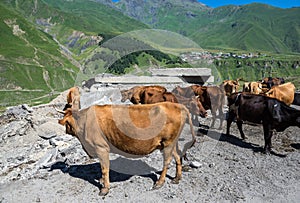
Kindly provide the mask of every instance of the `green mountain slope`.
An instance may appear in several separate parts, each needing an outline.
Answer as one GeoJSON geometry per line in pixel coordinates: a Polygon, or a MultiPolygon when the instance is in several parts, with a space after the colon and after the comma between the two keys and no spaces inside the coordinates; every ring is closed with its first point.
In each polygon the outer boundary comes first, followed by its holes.
{"type": "Polygon", "coordinates": [[[92,1],[76,0],[72,1],[54,0],[8,0],[0,3],[0,24],[1,28],[0,47],[0,97],[0,106],[12,105],[22,103],[38,104],[50,100],[53,94],[69,88],[74,85],[79,70],[86,59],[98,46],[99,42],[106,36],[112,37],[122,33],[137,29],[149,28],[142,23],[126,16],[124,14],[102,4],[92,1]]]}
{"type": "Polygon", "coordinates": [[[154,28],[165,29],[179,33],[191,38],[203,48],[218,48],[248,50],[254,50],[267,51],[277,53],[296,52],[300,52],[300,8],[282,9],[262,4],[257,3],[241,6],[226,6],[213,9],[209,8],[198,2],[193,0],[181,1],[183,0],[168,0],[164,1],[158,0],[150,1],[134,0],[136,1],[120,0],[116,5],[121,11],[130,16],[145,23],[154,28]]]}
{"type": "Polygon", "coordinates": [[[300,36],[299,28],[300,24],[300,8],[284,9],[277,8],[262,4],[251,4],[240,7],[234,6],[229,6],[217,8],[212,11],[211,15],[218,19],[213,25],[207,25],[199,32],[191,35],[191,37],[202,41],[204,46],[217,47],[219,46],[237,48],[243,50],[258,50],[267,51],[275,53],[296,52],[300,52],[300,46],[299,42],[300,36]],[[208,40],[204,40],[206,36],[210,36],[208,40]],[[216,39],[220,39],[217,42],[216,39]]]}
{"type": "Polygon", "coordinates": [[[26,103],[37,104],[51,99],[51,95],[61,91],[71,86],[73,82],[78,69],[67,60],[62,54],[57,43],[53,40],[51,36],[35,28],[36,27],[21,16],[0,4],[0,28],[1,32],[0,49],[0,105],[3,106],[21,103],[26,103]]]}
{"type": "Polygon", "coordinates": [[[146,25],[140,22],[126,16],[120,12],[115,10],[108,6],[93,1],[79,0],[68,1],[62,0],[17,0],[19,1],[10,0],[8,5],[15,9],[19,12],[23,14],[26,18],[39,25],[40,28],[45,30],[57,39],[60,43],[68,48],[74,55],[77,60],[82,60],[96,47],[101,38],[97,40],[93,40],[99,35],[103,35],[112,37],[122,33],[138,29],[143,29],[148,28],[146,25]]]}

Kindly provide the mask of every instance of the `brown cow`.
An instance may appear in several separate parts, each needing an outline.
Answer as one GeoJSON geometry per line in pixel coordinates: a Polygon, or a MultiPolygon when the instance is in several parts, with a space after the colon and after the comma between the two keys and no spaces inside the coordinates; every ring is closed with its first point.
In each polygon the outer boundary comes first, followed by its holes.
{"type": "Polygon", "coordinates": [[[188,87],[182,87],[178,86],[173,89],[172,92],[173,93],[177,95],[178,95],[188,98],[192,98],[190,97],[195,96],[195,94],[193,88],[194,87],[200,86],[198,85],[192,85],[188,87]]]}
{"type": "Polygon", "coordinates": [[[143,104],[149,104],[161,102],[167,101],[164,99],[169,99],[170,101],[176,99],[175,97],[171,98],[172,96],[167,93],[165,97],[163,95],[168,91],[166,91],[159,89],[151,87],[152,88],[146,87],[148,88],[144,88],[144,91],[140,93],[139,98],[140,96],[140,103],[143,104]]]}
{"type": "Polygon", "coordinates": [[[283,102],[288,105],[290,105],[293,103],[295,91],[295,85],[290,82],[279,85],[276,85],[272,86],[272,88],[267,92],[264,94],[267,95],[269,97],[278,99],[278,100],[283,102]]]}
{"type": "Polygon", "coordinates": [[[242,90],[244,92],[250,92],[250,82],[244,82],[242,90]]]}
{"type": "Polygon", "coordinates": [[[224,90],[226,96],[228,96],[233,93],[238,92],[239,86],[240,86],[239,82],[240,78],[239,78],[235,80],[224,80],[222,84],[221,83],[220,88],[224,90]]]}
{"type": "Polygon", "coordinates": [[[180,103],[177,98],[173,93],[169,92],[165,92],[164,94],[163,92],[163,97],[164,101],[166,101],[176,103],[180,103]]]}
{"type": "Polygon", "coordinates": [[[68,106],[75,110],[79,110],[81,108],[80,103],[80,94],[79,87],[74,87],[70,88],[68,93],[67,96],[67,102],[68,106]]]}
{"type": "Polygon", "coordinates": [[[243,86],[243,92],[249,92],[253,94],[258,94],[263,93],[263,88],[261,83],[259,82],[245,82],[243,86]]]}
{"type": "Polygon", "coordinates": [[[196,95],[198,95],[201,103],[206,110],[211,109],[212,119],[211,127],[214,127],[215,121],[217,116],[216,115],[217,110],[218,112],[218,116],[220,120],[220,125],[218,129],[221,129],[224,121],[223,107],[225,103],[224,92],[222,89],[217,86],[194,86],[192,87],[196,95]]]}
{"type": "Polygon", "coordinates": [[[196,140],[190,115],[188,110],[184,105],[168,102],[140,105],[97,105],[78,111],[72,111],[70,108],[65,111],[63,119],[59,120],[59,124],[66,126],[66,133],[74,136],[79,139],[84,149],[89,156],[94,158],[98,157],[101,165],[102,177],[100,181],[103,185],[100,191],[99,195],[106,195],[109,191],[110,186],[109,177],[109,153],[115,150],[122,155],[127,155],[142,156],[147,155],[158,149],[163,151],[164,164],[162,172],[158,180],[154,185],[154,189],[162,187],[165,181],[168,167],[172,159],[172,154],[176,162],[176,174],[172,182],[177,184],[182,176],[182,160],[181,156],[184,156],[188,148],[192,147],[196,140]],[[186,121],[188,119],[192,136],[192,141],[185,144],[182,154],[178,154],[178,140],[186,121]]]}
{"type": "Polygon", "coordinates": [[[197,116],[199,115],[203,118],[207,117],[207,112],[205,108],[203,106],[198,97],[194,96],[190,97],[192,98],[187,98],[179,95],[175,95],[179,103],[185,105],[189,110],[192,115],[192,116],[197,115],[197,116]]]}
{"type": "Polygon", "coordinates": [[[192,115],[200,115],[201,117],[205,117],[207,116],[207,112],[204,108],[200,101],[194,96],[191,98],[186,98],[179,95],[176,95],[171,92],[166,92],[162,93],[157,91],[158,90],[151,89],[146,89],[141,97],[141,99],[140,103],[143,104],[151,104],[161,102],[169,102],[180,103],[186,106],[189,110],[192,115]]]}
{"type": "Polygon", "coordinates": [[[121,97],[121,102],[125,102],[127,99],[131,101],[133,104],[132,98],[134,93],[138,92],[138,90],[139,92],[142,86],[135,86],[127,90],[121,90],[121,94],[122,98],[121,97]]]}
{"type": "Polygon", "coordinates": [[[121,93],[122,97],[121,102],[125,102],[128,98],[133,104],[137,104],[141,103],[141,98],[143,95],[145,90],[147,90],[155,92],[162,92],[162,93],[167,91],[167,89],[165,87],[157,85],[152,85],[150,86],[133,86],[135,87],[128,89],[130,90],[122,90],[121,93]]]}

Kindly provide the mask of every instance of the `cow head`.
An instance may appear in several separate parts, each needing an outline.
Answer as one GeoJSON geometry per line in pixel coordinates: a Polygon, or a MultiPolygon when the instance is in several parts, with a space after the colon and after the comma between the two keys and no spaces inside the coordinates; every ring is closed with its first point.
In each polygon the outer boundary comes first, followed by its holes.
{"type": "Polygon", "coordinates": [[[197,112],[197,115],[199,115],[203,118],[207,117],[208,113],[207,115],[207,112],[200,101],[198,96],[194,97],[192,97],[191,106],[193,110],[197,112]]]}
{"type": "Polygon", "coordinates": [[[58,123],[64,126],[66,126],[66,133],[71,135],[76,136],[77,132],[76,128],[76,124],[75,119],[74,119],[72,110],[70,108],[64,111],[59,111],[59,112],[64,114],[64,115],[63,119],[59,120],[58,123]]]}
{"type": "Polygon", "coordinates": [[[121,97],[121,102],[125,102],[128,98],[130,100],[132,98],[133,94],[133,92],[128,90],[121,90],[121,95],[122,99],[121,97]]]}
{"type": "Polygon", "coordinates": [[[233,93],[238,92],[239,86],[240,86],[238,78],[237,80],[226,80],[222,82],[224,83],[220,86],[223,86],[226,96],[228,96],[233,93]]]}
{"type": "Polygon", "coordinates": [[[193,88],[192,86],[193,92],[194,90],[195,95],[200,96],[206,93],[207,91],[207,87],[205,86],[194,86],[193,88]]]}

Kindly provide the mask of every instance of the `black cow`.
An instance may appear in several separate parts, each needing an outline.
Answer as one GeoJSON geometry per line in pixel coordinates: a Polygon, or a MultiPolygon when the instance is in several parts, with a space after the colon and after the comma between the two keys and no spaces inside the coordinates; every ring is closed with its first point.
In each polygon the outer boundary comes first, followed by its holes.
{"type": "Polygon", "coordinates": [[[300,93],[299,92],[295,92],[294,95],[294,99],[292,103],[292,104],[300,106],[300,93]]]}
{"type": "Polygon", "coordinates": [[[234,118],[236,118],[236,122],[242,139],[247,139],[242,130],[243,121],[247,121],[252,123],[261,124],[263,125],[264,137],[265,142],[264,149],[264,153],[270,153],[271,147],[271,140],[274,128],[277,132],[281,132],[290,126],[296,126],[300,127],[300,111],[294,108],[288,106],[282,102],[278,101],[278,100],[261,95],[256,95],[243,92],[244,93],[236,93],[229,96],[228,97],[229,114],[227,122],[227,135],[229,135],[231,123],[233,122],[234,118]]]}

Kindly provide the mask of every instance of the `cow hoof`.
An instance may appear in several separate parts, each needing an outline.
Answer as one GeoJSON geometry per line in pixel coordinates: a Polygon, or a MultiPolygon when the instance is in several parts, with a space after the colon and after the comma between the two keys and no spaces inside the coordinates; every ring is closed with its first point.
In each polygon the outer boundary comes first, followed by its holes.
{"type": "Polygon", "coordinates": [[[104,184],[104,179],[102,178],[100,178],[99,181],[100,184],[104,184]]]}
{"type": "Polygon", "coordinates": [[[109,190],[108,188],[101,188],[101,189],[99,193],[100,196],[104,196],[108,194],[109,190]]]}
{"type": "Polygon", "coordinates": [[[170,182],[173,184],[179,184],[180,179],[179,178],[175,178],[170,182]]]}
{"type": "Polygon", "coordinates": [[[152,190],[156,190],[162,187],[164,185],[162,184],[156,183],[152,188],[152,190]]]}
{"type": "Polygon", "coordinates": [[[271,153],[271,151],[267,150],[265,150],[264,149],[263,154],[268,155],[272,154],[271,153]]]}

